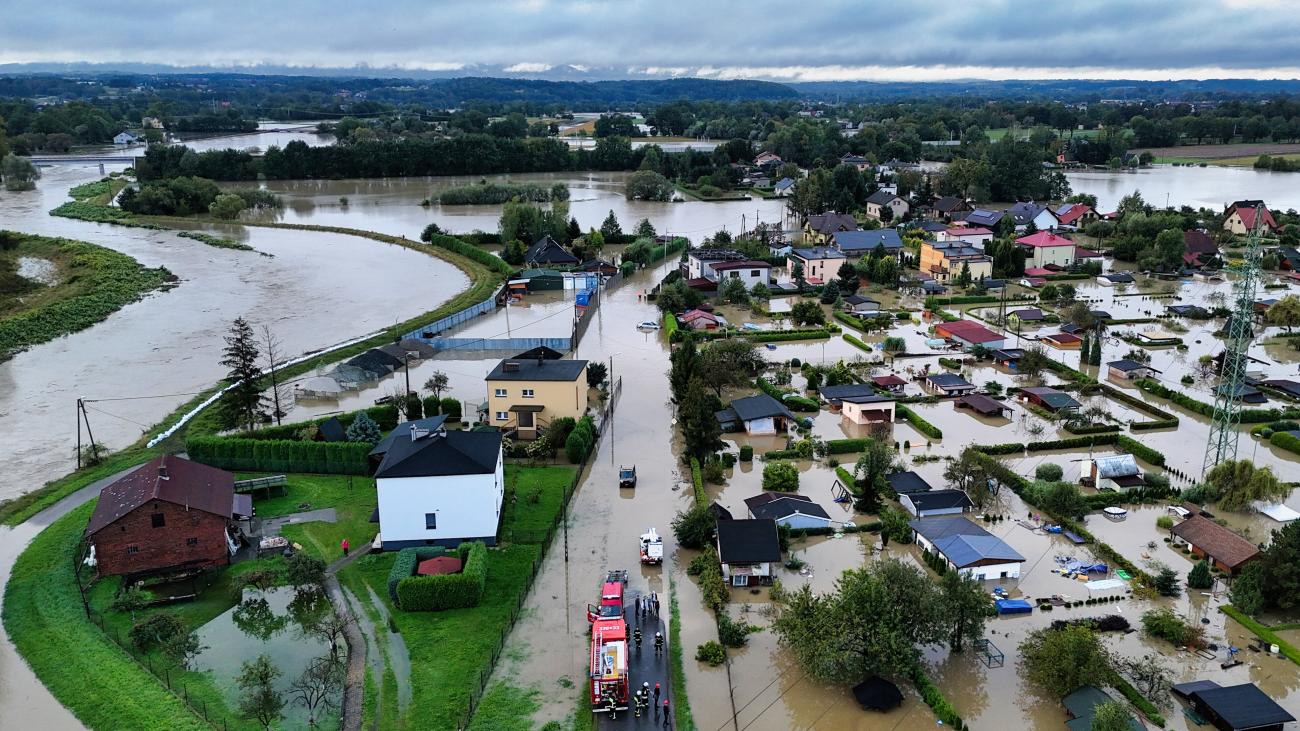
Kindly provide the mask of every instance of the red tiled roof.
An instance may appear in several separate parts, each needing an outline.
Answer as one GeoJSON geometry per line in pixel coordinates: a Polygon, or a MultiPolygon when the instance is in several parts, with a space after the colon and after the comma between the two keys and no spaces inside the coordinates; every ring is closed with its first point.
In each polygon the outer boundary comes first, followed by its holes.
{"type": "Polygon", "coordinates": [[[1185,248],[1187,252],[1195,254],[1209,254],[1214,255],[1218,254],[1219,249],[1212,239],[1205,231],[1191,229],[1184,232],[1185,248]]]}
{"type": "Polygon", "coordinates": [[[873,376],[872,379],[876,385],[884,387],[898,385],[906,385],[906,381],[900,377],[894,374],[891,374],[883,376],[873,376]]]}
{"type": "Polygon", "coordinates": [[[1076,259],[1081,258],[1105,258],[1103,253],[1093,250],[1076,246],[1074,255],[1076,259]]]}
{"type": "Polygon", "coordinates": [[[1042,339],[1051,341],[1060,344],[1068,344],[1079,343],[1082,339],[1075,335],[1068,333],[1057,333],[1055,334],[1047,335],[1042,339]]]}
{"type": "Polygon", "coordinates": [[[1059,216],[1060,224],[1069,225],[1087,213],[1092,212],[1092,208],[1085,204],[1076,204],[1063,214],[1059,216]]]}
{"type": "Polygon", "coordinates": [[[1067,238],[1061,237],[1049,231],[1040,231],[1034,234],[1016,239],[1016,243],[1027,246],[1040,247],[1074,246],[1073,242],[1067,238]]]}
{"type": "MultiPolygon", "coordinates": [[[[1248,231],[1255,227],[1255,208],[1241,207],[1235,208],[1235,212],[1240,216],[1243,224],[1248,231]]],[[[1263,208],[1263,221],[1266,226],[1270,228],[1277,228],[1277,224],[1271,213],[1267,208],[1263,208]]]]}
{"type": "Polygon", "coordinates": [[[137,508],[153,500],[166,502],[230,518],[232,514],[234,487],[234,477],[232,473],[172,455],[163,455],[147,463],[102,489],[98,502],[86,529],[87,536],[96,533],[137,508]],[[166,471],[166,478],[159,474],[162,466],[166,471]]]}
{"type": "Polygon", "coordinates": [[[1052,270],[1040,267],[1030,267],[1025,270],[1025,276],[1045,276],[1055,274],[1052,270]]]}
{"type": "Polygon", "coordinates": [[[1257,546],[1245,538],[1222,526],[1200,515],[1195,515],[1178,524],[1172,529],[1172,533],[1205,552],[1217,561],[1232,569],[1256,557],[1260,552],[1257,546]]]}
{"type": "Polygon", "coordinates": [[[981,343],[1005,340],[1005,337],[973,321],[959,320],[960,321],[940,323],[935,326],[936,333],[941,335],[945,333],[950,337],[958,338],[971,343],[981,343]]]}

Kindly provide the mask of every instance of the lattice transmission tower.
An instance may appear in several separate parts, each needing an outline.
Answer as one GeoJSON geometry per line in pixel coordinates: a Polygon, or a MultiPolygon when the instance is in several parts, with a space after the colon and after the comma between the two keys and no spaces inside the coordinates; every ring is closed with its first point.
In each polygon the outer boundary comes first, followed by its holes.
{"type": "Polygon", "coordinates": [[[1229,268],[1238,277],[1234,283],[1232,311],[1226,326],[1223,360],[1220,369],[1219,387],[1216,391],[1209,438],[1204,458],[1202,477],[1218,464],[1237,457],[1240,419],[1242,403],[1239,397],[1246,386],[1247,350],[1253,338],[1254,304],[1260,277],[1261,242],[1265,212],[1263,205],[1254,208],[1254,222],[1249,234],[1243,263],[1229,268]]]}

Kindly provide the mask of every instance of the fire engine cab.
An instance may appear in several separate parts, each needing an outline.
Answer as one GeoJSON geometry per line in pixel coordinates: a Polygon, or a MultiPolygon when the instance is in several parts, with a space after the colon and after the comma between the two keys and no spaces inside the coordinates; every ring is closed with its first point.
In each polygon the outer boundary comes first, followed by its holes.
{"type": "Polygon", "coordinates": [[[599,605],[588,604],[587,613],[587,620],[592,623],[601,618],[622,618],[624,614],[624,594],[627,581],[627,570],[616,570],[608,572],[601,591],[601,599],[599,605]]]}

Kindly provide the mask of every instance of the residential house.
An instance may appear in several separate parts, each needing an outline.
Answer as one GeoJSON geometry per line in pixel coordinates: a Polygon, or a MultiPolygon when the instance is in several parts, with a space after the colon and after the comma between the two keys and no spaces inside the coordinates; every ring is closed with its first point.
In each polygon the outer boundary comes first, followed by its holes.
{"type": "Polygon", "coordinates": [[[941,282],[953,282],[964,272],[968,272],[972,282],[992,277],[992,259],[984,255],[982,249],[960,243],[938,243],[924,240],[920,249],[919,271],[941,282]]]}
{"type": "Polygon", "coordinates": [[[920,221],[909,225],[909,227],[919,231],[923,237],[934,238],[940,234],[949,230],[946,224],[935,221],[920,221]]]}
{"type": "Polygon", "coordinates": [[[1300,270],[1300,249],[1293,247],[1279,247],[1277,250],[1280,268],[1285,271],[1293,271],[1300,270]]]}
{"type": "Polygon", "coordinates": [[[935,337],[947,339],[962,345],[964,350],[969,350],[978,345],[994,350],[1003,348],[1005,343],[1005,336],[995,332],[973,321],[967,320],[960,320],[952,322],[942,322],[934,324],[935,337]]]}
{"type": "Polygon", "coordinates": [[[112,138],[113,144],[121,146],[136,144],[142,139],[131,132],[124,131],[118,133],[112,138]]]}
{"type": "Polygon", "coordinates": [[[804,244],[816,246],[828,244],[833,233],[845,231],[856,231],[859,227],[857,222],[852,215],[830,212],[810,215],[804,225],[804,244]]]}
{"type": "Polygon", "coordinates": [[[755,285],[760,284],[767,286],[771,280],[771,265],[763,260],[748,260],[717,262],[711,266],[711,271],[716,275],[719,286],[732,280],[739,280],[744,285],[746,290],[751,290],[755,285]]]}
{"type": "Polygon", "coordinates": [[[853,295],[844,299],[844,310],[850,313],[869,317],[874,316],[880,312],[880,302],[868,297],[861,295],[853,295]]]}
{"type": "Polygon", "coordinates": [[[587,361],[574,359],[515,358],[501,360],[486,377],[488,409],[493,425],[523,440],[534,439],[556,418],[569,417],[576,419],[586,414],[588,404],[587,361]]]}
{"type": "Polygon", "coordinates": [[[1054,212],[1058,221],[1058,228],[1069,230],[1081,230],[1089,224],[1100,219],[1093,207],[1080,203],[1073,204],[1067,203],[1056,208],[1054,212]]]}
{"type": "Polygon", "coordinates": [[[796,181],[790,178],[786,177],[778,180],[774,187],[774,195],[783,198],[793,195],[795,188],[796,181]]]}
{"type": "Polygon", "coordinates": [[[1118,285],[1130,285],[1136,282],[1135,278],[1130,274],[1122,272],[1113,272],[1105,274],[1099,275],[1096,278],[1097,283],[1103,286],[1112,287],[1118,285]]]}
{"type": "Polygon", "coordinates": [[[943,284],[933,279],[926,279],[920,282],[920,287],[923,294],[928,295],[933,295],[944,294],[947,290],[943,284]]]}
{"type": "Polygon", "coordinates": [[[900,495],[929,492],[934,488],[920,475],[913,471],[903,471],[886,474],[886,480],[890,487],[896,494],[900,495]]]}
{"type": "Polygon", "coordinates": [[[967,244],[981,249],[994,238],[994,233],[990,229],[976,226],[954,226],[946,229],[937,235],[937,239],[942,242],[954,242],[967,244]]]}
{"type": "Polygon", "coordinates": [[[1031,223],[1040,231],[1049,231],[1058,227],[1059,220],[1053,210],[1044,205],[1035,204],[1031,201],[1017,203],[1005,212],[1011,217],[1016,231],[1020,232],[1025,230],[1031,223]]]}
{"type": "Polygon", "coordinates": [[[1226,392],[1230,392],[1234,399],[1244,403],[1257,404],[1262,404],[1267,402],[1267,398],[1265,394],[1252,386],[1241,384],[1231,387],[1225,384],[1218,386],[1215,390],[1216,396],[1226,392]]]}
{"type": "Polygon", "coordinates": [[[1025,324],[1038,324],[1044,321],[1045,316],[1041,309],[1034,307],[1015,309],[1008,313],[1007,317],[1010,327],[1018,327],[1025,324]]]}
{"type": "Polygon", "coordinates": [[[965,199],[957,196],[944,196],[935,200],[930,209],[932,218],[936,220],[951,221],[956,215],[970,212],[972,208],[965,199]]]}
{"type": "Polygon", "coordinates": [[[856,383],[823,386],[817,390],[819,395],[834,411],[839,409],[841,405],[841,399],[848,397],[871,396],[877,395],[876,391],[871,385],[856,383]]]}
{"type": "Polygon", "coordinates": [[[860,155],[849,153],[845,153],[839,160],[839,164],[845,164],[850,165],[856,168],[861,172],[866,172],[872,168],[872,164],[870,160],[860,155]]]}
{"type": "Polygon", "coordinates": [[[1073,241],[1045,230],[1041,230],[1034,234],[1017,238],[1016,243],[1026,250],[1026,275],[1030,274],[1029,268],[1045,268],[1051,265],[1064,268],[1072,264],[1075,260],[1075,246],[1073,241]]]}
{"type": "Polygon", "coordinates": [[[820,284],[835,278],[839,269],[847,260],[847,256],[836,248],[823,246],[810,248],[794,248],[786,257],[791,273],[796,265],[802,265],[805,279],[814,284],[820,284]]]}
{"type": "Polygon", "coordinates": [[[967,409],[984,417],[1000,417],[1011,414],[1011,407],[984,394],[970,393],[959,398],[954,404],[956,408],[967,409]]]}
{"type": "Polygon", "coordinates": [[[869,395],[850,395],[842,396],[839,400],[843,419],[858,425],[884,424],[889,425],[895,421],[895,403],[892,397],[875,394],[869,395]]]}
{"type": "Polygon", "coordinates": [[[565,287],[564,274],[556,269],[544,268],[526,268],[513,275],[508,283],[512,293],[522,294],[526,292],[547,291],[562,291],[565,287]]]}
{"type": "MultiPolygon", "coordinates": [[[[1069,731],[1090,731],[1093,727],[1093,718],[1099,706],[1117,702],[1113,697],[1095,686],[1087,685],[1081,687],[1063,698],[1062,703],[1071,719],[1065,724],[1069,731]]],[[[1128,712],[1126,726],[1132,731],[1144,731],[1146,727],[1128,712]]]]}
{"type": "Polygon", "coordinates": [[[938,392],[946,396],[958,396],[971,393],[976,390],[976,386],[957,374],[941,373],[933,373],[926,376],[923,381],[924,385],[930,390],[938,392]]]}
{"type": "Polygon", "coordinates": [[[1187,699],[1193,711],[1219,731],[1281,731],[1296,718],[1253,683],[1246,683],[1223,687],[1212,681],[1195,681],[1173,686],[1174,693],[1187,699]]]}
{"type": "Polygon", "coordinates": [[[1183,259],[1186,264],[1193,267],[1200,267],[1209,265],[1218,260],[1220,255],[1219,248],[1207,231],[1198,229],[1190,229],[1184,232],[1185,252],[1183,259]]]}
{"type": "Polygon", "coordinates": [[[504,493],[502,433],[497,431],[449,431],[444,428],[429,430],[413,426],[390,443],[375,474],[381,542],[385,550],[422,546],[455,546],[465,541],[481,541],[494,546],[501,518],[504,493]]]}
{"type": "Polygon", "coordinates": [[[979,227],[996,230],[1005,214],[1001,211],[979,208],[977,208],[966,214],[964,220],[967,226],[979,227]]]}
{"type": "Polygon", "coordinates": [[[1024,349],[1014,348],[1010,349],[1001,349],[993,351],[992,358],[995,364],[1002,366],[1013,371],[1017,370],[1020,359],[1024,357],[1025,353],[1024,349]]]}
{"type": "MultiPolygon", "coordinates": [[[[1021,566],[1026,559],[1003,541],[964,517],[951,516],[913,520],[909,522],[919,546],[942,558],[953,569],[979,580],[1019,579],[1021,571],[1021,566]]],[[[921,493],[914,493],[907,496],[914,499],[921,493]]]]}
{"type": "Polygon", "coordinates": [[[880,376],[872,376],[871,380],[874,386],[878,388],[883,389],[895,394],[903,394],[907,381],[895,374],[888,374],[880,376]]]}
{"type": "Polygon", "coordinates": [[[525,266],[536,268],[549,267],[573,267],[579,264],[579,259],[548,235],[537,240],[525,253],[525,266]]]}
{"type": "Polygon", "coordinates": [[[689,280],[705,280],[716,283],[719,277],[715,269],[717,265],[725,263],[748,260],[748,256],[735,250],[719,248],[698,248],[689,250],[683,275],[689,280]]]}
{"type": "Polygon", "coordinates": [[[595,258],[583,262],[580,266],[581,271],[600,274],[602,276],[612,276],[618,273],[619,269],[613,263],[603,259],[595,258]]]}
{"type": "Polygon", "coordinates": [[[1224,229],[1236,235],[1244,236],[1259,226],[1265,235],[1271,234],[1277,230],[1278,226],[1273,216],[1262,200],[1242,200],[1231,203],[1225,210],[1224,229]],[[1256,216],[1257,209],[1261,218],[1257,222],[1256,216]]]}
{"type": "Polygon", "coordinates": [[[1059,333],[1044,335],[1041,342],[1058,349],[1077,349],[1081,348],[1082,338],[1071,333],[1063,332],[1059,333]]]}
{"type": "Polygon", "coordinates": [[[1170,533],[1177,539],[1188,544],[1194,556],[1211,561],[1214,566],[1225,572],[1234,575],[1247,563],[1257,558],[1260,554],[1259,548],[1249,540],[1198,513],[1174,526],[1170,533]]]}
{"type": "Polygon", "coordinates": [[[1099,490],[1120,491],[1124,492],[1143,487],[1145,483],[1135,457],[1130,454],[1115,454],[1117,455],[1099,456],[1084,460],[1081,472],[1087,484],[1099,490]]]}
{"type": "Polygon", "coordinates": [[[1134,380],[1152,377],[1160,371],[1146,364],[1129,359],[1121,359],[1107,363],[1109,378],[1120,380],[1134,380]]]}
{"type": "Polygon", "coordinates": [[[1268,387],[1281,392],[1294,399],[1300,399],[1300,382],[1287,379],[1268,379],[1260,381],[1260,385],[1268,387]]]}
{"type": "Polygon", "coordinates": [[[767,435],[784,434],[797,419],[783,404],[767,394],[759,394],[737,399],[731,402],[730,406],[716,413],[715,417],[724,429],[742,429],[750,435],[767,435]]]}
{"type": "Polygon", "coordinates": [[[773,578],[772,565],[780,563],[780,544],[775,520],[769,519],[719,520],[716,525],[716,541],[723,579],[732,586],[742,587],[771,584],[773,578]]]}
{"type": "Polygon", "coordinates": [[[714,330],[718,329],[720,323],[718,317],[712,313],[699,309],[693,309],[686,312],[677,318],[679,326],[693,330],[714,330]]]}
{"type": "Polygon", "coordinates": [[[869,255],[880,246],[885,254],[897,257],[903,250],[902,240],[897,230],[893,228],[884,228],[875,230],[857,231],[843,231],[832,234],[830,240],[833,245],[848,257],[859,257],[869,255]]]}
{"type": "Polygon", "coordinates": [[[765,168],[770,168],[779,167],[784,164],[783,158],[770,151],[765,151],[755,157],[753,163],[756,167],[765,168]]]}
{"type": "Polygon", "coordinates": [[[1020,390],[1021,399],[1054,413],[1076,410],[1081,407],[1081,403],[1069,394],[1050,387],[1027,387],[1020,390]]]}
{"type": "Polygon", "coordinates": [[[900,495],[899,502],[909,513],[918,518],[922,518],[952,515],[959,515],[974,509],[974,504],[963,491],[954,489],[945,489],[900,495]]]}
{"type": "Polygon", "coordinates": [[[806,496],[793,493],[765,492],[744,500],[751,519],[772,519],[779,526],[787,526],[793,530],[821,529],[829,527],[832,521],[828,513],[819,505],[806,496]]]}
{"type": "Polygon", "coordinates": [[[894,193],[879,190],[870,195],[866,200],[865,208],[867,217],[883,221],[900,221],[906,216],[909,210],[909,205],[906,200],[894,193]],[[891,211],[888,215],[882,212],[887,208],[891,211]]]}
{"type": "Polygon", "coordinates": [[[356,368],[368,374],[371,380],[385,376],[392,373],[404,365],[403,360],[377,348],[373,348],[346,361],[346,365],[356,368]]]}
{"type": "Polygon", "coordinates": [[[84,534],[93,554],[99,576],[144,576],[174,571],[207,569],[227,565],[238,548],[239,534],[235,520],[252,517],[252,496],[235,494],[233,474],[174,455],[164,455],[147,462],[102,488],[84,534]]]}

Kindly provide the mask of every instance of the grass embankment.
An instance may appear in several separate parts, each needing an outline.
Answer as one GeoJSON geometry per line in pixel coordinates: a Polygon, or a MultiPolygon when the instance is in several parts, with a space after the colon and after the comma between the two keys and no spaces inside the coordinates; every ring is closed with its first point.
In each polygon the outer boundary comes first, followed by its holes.
{"type": "Polygon", "coordinates": [[[147,269],[127,255],[89,243],[69,239],[44,237],[16,232],[0,231],[0,298],[0,361],[24,349],[90,327],[163,285],[171,275],[165,268],[147,269]],[[45,260],[54,264],[56,283],[42,285],[16,275],[19,257],[31,257],[45,260]]]}
{"type": "Polygon", "coordinates": [[[146,670],[138,665],[85,617],[72,568],[77,541],[94,507],[89,503],[69,513],[39,534],[16,562],[4,594],[3,623],[10,638],[42,683],[87,726],[93,729],[131,729],[154,731],[211,729],[146,670]]]}
{"type": "MultiPolygon", "coordinates": [[[[288,478],[285,494],[255,501],[257,515],[263,519],[309,510],[335,508],[337,518],[336,522],[314,521],[288,524],[282,528],[281,534],[290,540],[301,545],[303,551],[330,563],[341,557],[341,540],[347,538],[351,547],[358,548],[371,542],[378,530],[378,525],[369,520],[378,503],[374,478],[337,475],[291,474],[288,478]]],[[[240,474],[239,479],[261,476],[240,474]]]]}
{"type": "Polygon", "coordinates": [[[1283,655],[1296,664],[1300,666],[1300,649],[1291,644],[1279,636],[1276,632],[1276,628],[1269,627],[1255,620],[1231,605],[1224,605],[1219,609],[1261,639],[1271,644],[1276,644],[1283,655]]]}
{"type": "MultiPolygon", "coordinates": [[[[398,709],[389,658],[384,657],[386,669],[380,690],[383,700],[379,716],[381,729],[457,728],[474,693],[492,672],[494,657],[517,616],[524,591],[542,553],[540,542],[504,542],[500,548],[490,549],[486,589],[479,607],[437,612],[405,612],[393,607],[387,592],[388,573],[397,554],[389,553],[365,558],[339,572],[340,581],[358,598],[367,616],[379,616],[372,597],[376,595],[400,631],[410,655],[412,698],[408,708],[398,709]]],[[[507,490],[501,535],[543,539],[560,512],[565,493],[575,474],[574,467],[507,465],[507,490]]],[[[511,725],[492,725],[508,714],[510,705],[532,692],[495,685],[484,697],[476,710],[472,728],[516,728],[511,725]]],[[[514,711],[524,722],[531,713],[515,707],[514,711]]]]}
{"type": "MultiPolygon", "coordinates": [[[[101,466],[79,470],[11,500],[0,502],[0,523],[11,525],[20,523],[86,485],[156,456],[166,450],[175,451],[181,449],[190,428],[199,433],[211,433],[220,430],[210,408],[167,440],[152,448],[144,446],[152,436],[170,426],[214,393],[223,384],[216,384],[176,409],[135,443],[111,456],[101,466]]],[[[285,368],[281,372],[283,378],[290,378],[310,372],[323,365],[348,359],[374,347],[390,344],[394,334],[407,332],[481,302],[492,294],[504,278],[483,265],[445,248],[424,246],[410,240],[357,229],[280,224],[261,224],[271,227],[326,231],[358,236],[415,250],[447,261],[464,272],[472,284],[440,307],[412,318],[352,345],[285,368]]]]}

